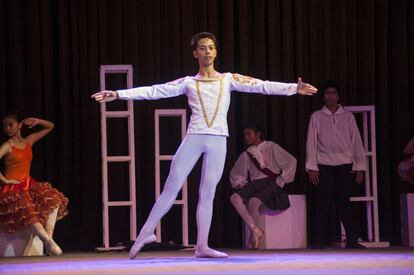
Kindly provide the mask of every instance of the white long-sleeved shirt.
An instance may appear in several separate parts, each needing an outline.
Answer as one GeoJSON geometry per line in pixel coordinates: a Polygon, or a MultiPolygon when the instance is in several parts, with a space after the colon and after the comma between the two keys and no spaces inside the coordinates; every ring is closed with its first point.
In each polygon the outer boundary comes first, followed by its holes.
{"type": "Polygon", "coordinates": [[[297,93],[297,84],[293,83],[289,84],[285,83],[266,81],[236,74],[228,73],[224,73],[221,77],[212,79],[198,78],[189,76],[164,84],[121,90],[117,91],[120,99],[149,100],[154,100],[183,95],[187,96],[189,105],[191,110],[191,117],[187,132],[191,134],[207,134],[228,136],[227,114],[230,103],[230,91],[237,91],[249,93],[258,93],[270,95],[292,95],[297,93]],[[214,122],[213,118],[218,103],[218,110],[214,122]],[[200,95],[205,108],[205,116],[203,112],[200,95]],[[220,84],[222,87],[222,93],[219,104],[220,84]],[[197,81],[199,86],[200,96],[198,95],[197,88],[197,81]],[[206,122],[210,123],[213,122],[210,128],[206,122]]]}
{"type": "Polygon", "coordinates": [[[366,169],[366,157],[358,128],[354,116],[351,112],[345,111],[341,106],[334,114],[324,106],[322,109],[315,112],[311,116],[308,128],[307,143],[307,148],[306,167],[307,171],[312,170],[318,171],[318,164],[335,166],[345,164],[353,164],[352,170],[357,171],[362,171],[366,169]]]}
{"type": "MultiPolygon", "coordinates": [[[[271,141],[264,141],[257,146],[250,146],[247,151],[251,153],[258,161],[262,169],[263,168],[267,168],[277,174],[281,173],[281,175],[276,178],[276,184],[282,188],[285,184],[294,181],[297,163],[296,157],[294,157],[277,144],[271,141]]],[[[238,189],[243,187],[250,182],[268,177],[259,170],[252,161],[245,150],[239,157],[233,167],[230,173],[230,180],[232,187],[238,189]]]]}

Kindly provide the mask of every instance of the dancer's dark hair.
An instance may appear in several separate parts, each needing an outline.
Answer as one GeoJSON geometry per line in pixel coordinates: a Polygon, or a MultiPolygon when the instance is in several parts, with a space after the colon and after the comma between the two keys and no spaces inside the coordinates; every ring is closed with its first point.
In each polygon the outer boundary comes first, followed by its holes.
{"type": "Polygon", "coordinates": [[[198,42],[202,39],[207,38],[211,39],[214,43],[216,48],[217,48],[217,40],[215,36],[211,33],[207,32],[201,32],[195,35],[191,38],[191,46],[193,50],[196,50],[198,46],[198,42]]]}

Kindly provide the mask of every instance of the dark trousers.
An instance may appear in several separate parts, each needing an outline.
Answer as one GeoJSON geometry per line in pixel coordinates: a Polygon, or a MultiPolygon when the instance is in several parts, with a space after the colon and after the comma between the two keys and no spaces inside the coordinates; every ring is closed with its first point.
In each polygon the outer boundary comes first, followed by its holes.
{"type": "Polygon", "coordinates": [[[316,187],[317,194],[316,205],[316,244],[323,244],[324,234],[333,200],[335,200],[340,220],[344,226],[348,243],[356,242],[356,237],[354,231],[352,209],[350,200],[352,185],[354,181],[354,177],[351,173],[352,169],[352,164],[345,164],[343,165],[334,166],[324,165],[318,165],[320,175],[319,178],[320,182],[316,187]]]}

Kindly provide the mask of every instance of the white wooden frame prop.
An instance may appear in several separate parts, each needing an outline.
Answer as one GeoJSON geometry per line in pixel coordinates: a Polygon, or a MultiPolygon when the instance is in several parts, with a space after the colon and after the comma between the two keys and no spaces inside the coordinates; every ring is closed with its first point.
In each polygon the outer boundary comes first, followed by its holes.
{"type": "MultiPolygon", "coordinates": [[[[127,111],[106,111],[106,103],[100,103],[101,117],[101,140],[102,162],[102,192],[103,214],[103,243],[104,247],[95,249],[102,251],[110,250],[125,249],[122,246],[110,247],[109,240],[109,207],[129,207],[130,217],[130,240],[135,240],[137,233],[136,200],[136,194],[135,155],[134,130],[134,120],[133,101],[127,101],[127,111]],[[112,162],[128,162],[129,166],[129,201],[109,201],[108,194],[108,163],[112,162]],[[107,119],[111,118],[126,118],[128,121],[128,155],[124,156],[107,156],[107,119]]],[[[127,74],[127,88],[133,88],[133,70],[132,65],[100,65],[100,90],[106,90],[106,74],[127,74]]]]}
{"type": "MultiPolygon", "coordinates": [[[[365,172],[365,196],[355,197],[350,198],[350,202],[365,202],[367,219],[367,224],[368,242],[360,242],[367,247],[389,247],[389,242],[380,242],[379,231],[378,204],[377,177],[376,132],[375,106],[371,105],[366,106],[344,106],[344,109],[353,113],[362,113],[362,125],[363,129],[361,137],[365,149],[367,161],[367,169],[365,172]]],[[[344,236],[345,232],[341,222],[341,235],[344,236]]]]}
{"type": "MultiPolygon", "coordinates": [[[[155,126],[155,191],[155,199],[159,198],[161,191],[160,166],[161,161],[171,161],[175,155],[160,155],[160,134],[159,123],[160,117],[177,117],[181,118],[181,139],[184,139],[186,132],[186,109],[156,109],[154,118],[155,126]]],[[[189,245],[188,234],[188,205],[187,184],[187,180],[183,186],[182,191],[182,195],[181,200],[175,200],[174,205],[182,205],[182,235],[183,245],[187,246],[189,245]]],[[[160,242],[161,240],[161,221],[157,226],[156,231],[157,241],[160,242]]]]}

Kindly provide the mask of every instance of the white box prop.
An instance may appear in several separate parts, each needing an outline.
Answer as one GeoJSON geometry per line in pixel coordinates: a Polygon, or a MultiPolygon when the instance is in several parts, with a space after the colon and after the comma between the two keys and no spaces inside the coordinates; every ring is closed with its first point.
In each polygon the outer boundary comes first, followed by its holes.
{"type": "Polygon", "coordinates": [[[402,244],[405,246],[414,247],[414,193],[405,193],[400,195],[401,218],[401,236],[402,244]]]}
{"type": "Polygon", "coordinates": [[[0,233],[0,257],[6,257],[29,256],[43,256],[43,244],[41,240],[30,231],[30,229],[21,231],[12,234],[0,233]]]}
{"type": "MultiPolygon", "coordinates": [[[[307,248],[307,227],[306,204],[306,199],[305,195],[289,195],[289,199],[291,206],[287,209],[283,211],[276,211],[270,210],[262,206],[261,213],[256,222],[259,227],[265,231],[265,233],[260,242],[259,249],[286,249],[307,248]]],[[[250,228],[245,224],[244,227],[244,245],[246,248],[250,237],[250,228]]]]}

